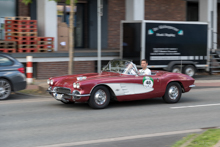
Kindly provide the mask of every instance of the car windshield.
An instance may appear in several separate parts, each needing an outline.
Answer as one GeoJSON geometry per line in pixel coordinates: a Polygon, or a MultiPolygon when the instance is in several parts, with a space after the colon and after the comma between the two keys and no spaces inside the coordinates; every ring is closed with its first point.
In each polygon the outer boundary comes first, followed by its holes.
{"type": "Polygon", "coordinates": [[[115,72],[123,74],[132,75],[137,75],[138,72],[135,64],[128,60],[111,60],[102,70],[102,71],[115,72]]]}

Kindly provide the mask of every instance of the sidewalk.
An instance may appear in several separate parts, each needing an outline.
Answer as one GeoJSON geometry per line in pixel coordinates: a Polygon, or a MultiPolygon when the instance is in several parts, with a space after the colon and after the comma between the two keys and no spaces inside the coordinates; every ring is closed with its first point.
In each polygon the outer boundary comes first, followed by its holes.
{"type": "MultiPolygon", "coordinates": [[[[201,76],[195,76],[195,83],[193,83],[197,86],[195,87],[208,87],[206,88],[211,87],[219,87],[220,89],[220,76],[218,75],[203,75],[201,76]]],[[[49,87],[47,83],[47,79],[35,80],[37,79],[35,79],[33,84],[28,84],[26,89],[29,90],[43,90],[45,91],[49,87]]]]}

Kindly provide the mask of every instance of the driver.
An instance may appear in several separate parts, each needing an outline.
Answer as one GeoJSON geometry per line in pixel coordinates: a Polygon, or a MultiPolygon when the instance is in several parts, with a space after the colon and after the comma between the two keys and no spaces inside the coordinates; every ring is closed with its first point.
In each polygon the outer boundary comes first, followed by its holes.
{"type": "Polygon", "coordinates": [[[135,69],[135,65],[131,64],[133,63],[128,63],[130,64],[126,65],[127,67],[126,68],[123,72],[123,74],[134,75],[138,74],[136,73],[134,67],[135,69]]]}
{"type": "Polygon", "coordinates": [[[141,65],[142,69],[139,70],[140,75],[151,75],[151,70],[147,68],[148,64],[148,61],[146,59],[142,59],[141,61],[141,65]]]}

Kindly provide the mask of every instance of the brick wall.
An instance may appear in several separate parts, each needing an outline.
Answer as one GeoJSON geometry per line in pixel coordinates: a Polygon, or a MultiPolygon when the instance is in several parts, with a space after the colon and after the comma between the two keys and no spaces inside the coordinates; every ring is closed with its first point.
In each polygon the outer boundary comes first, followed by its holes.
{"type": "Polygon", "coordinates": [[[125,20],[125,0],[109,0],[108,3],[108,48],[113,49],[119,49],[120,47],[120,24],[121,20],[125,20]]]}
{"type": "Polygon", "coordinates": [[[161,20],[178,21],[186,21],[186,1],[182,0],[145,0],[145,19],[148,20],[161,20]]]}
{"type": "MultiPolygon", "coordinates": [[[[59,76],[68,74],[68,62],[41,62],[37,63],[37,79],[46,79],[50,77],[59,76]]],[[[74,74],[88,73],[92,73],[95,72],[95,61],[75,61],[74,64],[74,74]]]]}
{"type": "Polygon", "coordinates": [[[30,16],[30,12],[29,5],[24,5],[26,4],[22,3],[22,0],[18,0],[18,16],[30,16]]]}

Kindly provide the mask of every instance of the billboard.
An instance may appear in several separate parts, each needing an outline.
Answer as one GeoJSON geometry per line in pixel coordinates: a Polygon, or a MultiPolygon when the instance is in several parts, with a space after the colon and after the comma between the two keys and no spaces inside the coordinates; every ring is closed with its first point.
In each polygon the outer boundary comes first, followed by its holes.
{"type": "Polygon", "coordinates": [[[149,65],[168,65],[171,60],[174,61],[193,61],[198,63],[196,64],[206,64],[207,54],[207,24],[198,24],[176,23],[164,23],[154,22],[152,23],[146,22],[146,27],[145,56],[149,63],[149,65]]]}

